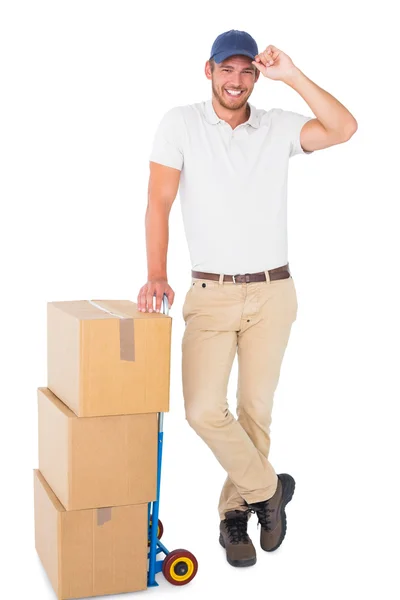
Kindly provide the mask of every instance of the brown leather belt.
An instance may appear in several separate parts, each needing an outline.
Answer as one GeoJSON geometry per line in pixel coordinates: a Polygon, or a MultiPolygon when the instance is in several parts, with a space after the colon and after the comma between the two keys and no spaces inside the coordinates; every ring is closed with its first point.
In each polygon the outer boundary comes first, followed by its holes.
{"type": "MultiPolygon", "coordinates": [[[[224,275],[223,280],[225,282],[244,283],[266,281],[265,271],[255,273],[251,273],[232,275],[224,275]]],[[[286,265],[269,270],[268,271],[271,280],[285,279],[291,277],[288,262],[286,265]]],[[[192,277],[197,278],[215,280],[219,280],[220,275],[216,273],[208,273],[191,270],[192,277]]]]}

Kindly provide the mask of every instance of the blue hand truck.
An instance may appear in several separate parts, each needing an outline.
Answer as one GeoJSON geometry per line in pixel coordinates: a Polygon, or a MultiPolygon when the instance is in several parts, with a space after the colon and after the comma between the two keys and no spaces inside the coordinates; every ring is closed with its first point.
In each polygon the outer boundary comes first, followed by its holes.
{"type": "MultiPolygon", "coordinates": [[[[171,584],[180,586],[189,583],[196,575],[198,568],[198,564],[197,560],[193,554],[187,550],[181,549],[170,551],[161,543],[160,539],[163,533],[163,525],[159,518],[159,512],[160,490],[162,459],[163,437],[163,421],[164,413],[158,413],[158,441],[157,464],[157,490],[156,501],[148,503],[148,525],[149,539],[148,543],[149,547],[148,558],[148,587],[155,587],[159,585],[156,581],[155,577],[157,573],[162,572],[164,576],[171,584]],[[157,555],[164,552],[165,558],[157,561],[157,555]],[[152,525],[156,523],[158,527],[152,525]]],[[[164,293],[162,301],[162,312],[168,315],[169,311],[169,304],[167,295],[164,293]]]]}

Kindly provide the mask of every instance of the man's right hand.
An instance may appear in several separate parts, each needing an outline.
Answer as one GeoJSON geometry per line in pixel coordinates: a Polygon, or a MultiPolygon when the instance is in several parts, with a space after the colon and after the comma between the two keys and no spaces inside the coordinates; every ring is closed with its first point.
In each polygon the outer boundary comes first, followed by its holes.
{"type": "Polygon", "coordinates": [[[167,279],[152,279],[147,282],[140,290],[137,298],[138,310],[144,312],[153,312],[153,297],[156,296],[156,302],[155,311],[160,313],[161,305],[164,293],[167,295],[169,307],[169,310],[173,304],[175,293],[169,285],[167,279]]]}

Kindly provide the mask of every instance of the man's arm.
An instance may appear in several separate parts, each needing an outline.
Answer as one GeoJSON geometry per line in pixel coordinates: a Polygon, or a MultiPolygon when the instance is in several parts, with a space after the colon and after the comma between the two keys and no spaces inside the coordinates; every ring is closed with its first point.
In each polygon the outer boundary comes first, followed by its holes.
{"type": "Polygon", "coordinates": [[[307,103],[317,118],[311,119],[302,126],[300,137],[300,143],[303,149],[311,152],[344,142],[350,139],[357,129],[357,122],[351,113],[337,100],[330,94],[315,84],[295,65],[290,57],[281,50],[270,44],[265,50],[256,56],[252,64],[267,78],[284,82],[298,92],[307,103]]]}
{"type": "Polygon", "coordinates": [[[317,117],[305,123],[301,130],[300,139],[301,146],[307,151],[312,151],[321,149],[348,141],[357,130],[358,125],[356,120],[353,116],[339,101],[326,91],[319,87],[297,68],[295,68],[290,75],[285,77],[284,82],[298,92],[307,103],[317,117]]]}
{"type": "Polygon", "coordinates": [[[166,265],[167,261],[168,237],[169,233],[168,228],[168,223],[170,211],[178,191],[180,176],[180,170],[150,161],[150,174],[148,188],[148,201],[145,219],[148,277],[149,281],[156,279],[167,279],[166,265]]]}
{"type": "Polygon", "coordinates": [[[148,274],[147,282],[140,290],[137,298],[138,310],[153,312],[153,298],[156,297],[155,310],[160,313],[163,296],[167,295],[170,309],[174,301],[175,293],[168,283],[167,272],[168,227],[169,215],[172,205],[176,197],[179,185],[180,175],[181,170],[150,161],[150,174],[148,186],[148,201],[145,218],[146,241],[148,274]]]}

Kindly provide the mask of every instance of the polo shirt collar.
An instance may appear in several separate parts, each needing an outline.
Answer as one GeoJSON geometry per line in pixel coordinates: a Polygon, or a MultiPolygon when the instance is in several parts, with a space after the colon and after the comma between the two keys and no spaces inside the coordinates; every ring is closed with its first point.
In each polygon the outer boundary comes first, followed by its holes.
{"type": "MultiPolygon", "coordinates": [[[[225,122],[224,120],[219,118],[215,111],[212,103],[212,99],[208,99],[205,103],[205,116],[207,121],[211,124],[216,124],[220,122],[225,122]]],[[[256,110],[254,106],[248,102],[250,109],[250,118],[242,125],[250,125],[254,128],[259,128],[259,120],[256,114],[256,110]]]]}

